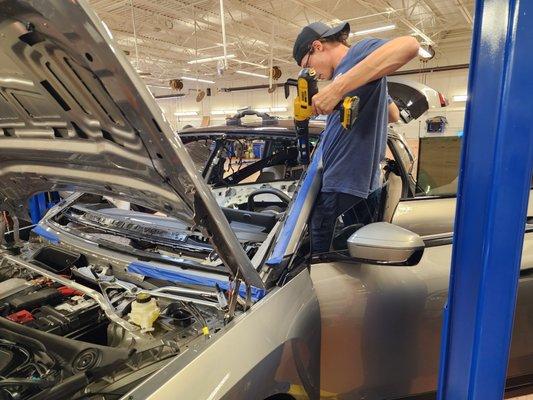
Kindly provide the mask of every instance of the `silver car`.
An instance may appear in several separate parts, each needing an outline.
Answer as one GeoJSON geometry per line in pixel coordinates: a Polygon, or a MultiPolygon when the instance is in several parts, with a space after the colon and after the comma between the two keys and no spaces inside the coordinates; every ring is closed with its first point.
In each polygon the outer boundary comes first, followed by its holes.
{"type": "MultiPolygon", "coordinates": [[[[320,261],[309,257],[306,224],[321,181],[321,146],[317,143],[311,165],[298,181],[290,199],[280,211],[234,207],[221,207],[178,136],[172,132],[157,105],[99,19],[84,2],[0,0],[0,209],[4,212],[0,224],[0,399],[295,399],[300,398],[377,399],[424,398],[435,391],[442,309],[447,296],[454,208],[454,199],[415,197],[400,199],[411,190],[407,164],[400,154],[394,155],[398,169],[387,168],[381,221],[365,226],[339,226],[333,251],[320,261]],[[27,198],[36,193],[55,190],[76,192],[50,210],[37,227],[25,226],[27,198]],[[134,211],[114,207],[106,198],[125,200],[133,204],[134,211]]],[[[530,383],[533,372],[533,287],[533,237],[527,224],[522,271],[509,371],[509,387],[530,383]]]]}

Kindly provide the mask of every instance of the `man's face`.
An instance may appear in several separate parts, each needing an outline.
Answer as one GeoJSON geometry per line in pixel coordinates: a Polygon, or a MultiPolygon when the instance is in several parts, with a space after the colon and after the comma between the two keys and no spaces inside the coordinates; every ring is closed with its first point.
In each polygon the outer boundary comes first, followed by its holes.
{"type": "Polygon", "coordinates": [[[317,40],[312,43],[310,51],[306,54],[302,60],[301,64],[302,68],[313,68],[316,72],[319,80],[329,80],[332,78],[334,69],[332,66],[332,61],[326,46],[320,41],[317,40]]]}

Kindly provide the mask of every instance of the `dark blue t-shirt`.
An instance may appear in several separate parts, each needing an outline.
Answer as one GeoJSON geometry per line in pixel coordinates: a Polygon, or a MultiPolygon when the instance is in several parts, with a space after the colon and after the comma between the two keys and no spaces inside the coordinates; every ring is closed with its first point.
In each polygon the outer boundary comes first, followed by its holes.
{"type": "MultiPolygon", "coordinates": [[[[348,131],[341,126],[338,110],[328,116],[326,128],[322,134],[323,146],[323,170],[322,192],[341,192],[365,198],[372,192],[381,186],[380,173],[380,163],[385,154],[387,136],[388,96],[386,76],[367,84],[347,94],[351,96],[357,95],[360,100],[358,117],[352,129],[348,131]]],[[[333,79],[346,72],[387,41],[372,38],[363,40],[352,46],[334,71],[333,79]]]]}

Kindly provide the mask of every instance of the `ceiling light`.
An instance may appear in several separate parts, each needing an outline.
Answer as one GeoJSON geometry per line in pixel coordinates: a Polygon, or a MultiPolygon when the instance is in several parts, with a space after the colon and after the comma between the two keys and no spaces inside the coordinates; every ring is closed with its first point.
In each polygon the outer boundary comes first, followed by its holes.
{"type": "Polygon", "coordinates": [[[249,72],[240,70],[238,70],[235,72],[243,75],[247,75],[251,76],[264,78],[268,79],[269,77],[266,75],[249,72]]]}
{"type": "Polygon", "coordinates": [[[183,112],[175,112],[174,114],[177,116],[196,116],[198,115],[198,111],[185,111],[183,112]]]}
{"type": "Polygon", "coordinates": [[[152,84],[148,84],[145,86],[155,88],[168,89],[172,89],[168,86],[158,85],[152,84]]]}
{"type": "Polygon", "coordinates": [[[431,47],[433,46],[428,46],[426,47],[420,46],[418,53],[420,57],[424,59],[424,60],[428,60],[432,59],[435,55],[435,50],[431,47]]]}
{"type": "Polygon", "coordinates": [[[393,25],[388,25],[380,27],[373,28],[359,31],[351,33],[350,36],[357,36],[366,35],[372,33],[382,32],[392,30],[396,28],[396,24],[391,24],[393,25]]]}
{"type": "Polygon", "coordinates": [[[271,110],[273,112],[285,112],[287,111],[287,107],[272,107],[271,110]]]}
{"type": "MultiPolygon", "coordinates": [[[[225,57],[223,56],[217,56],[215,57],[211,57],[199,59],[188,61],[188,64],[195,64],[214,61],[221,60],[223,60],[225,57]]],[[[236,56],[233,54],[228,54],[226,57],[228,59],[234,58],[236,56]]]]}
{"type": "Polygon", "coordinates": [[[211,110],[211,115],[232,115],[236,113],[236,111],[234,110],[213,110],[212,112],[211,110]]]}
{"type": "Polygon", "coordinates": [[[182,76],[181,79],[185,80],[192,81],[200,82],[213,84],[215,83],[214,81],[201,79],[189,77],[182,76]]]}
{"type": "Polygon", "coordinates": [[[268,68],[268,66],[260,64],[247,61],[240,60],[236,59],[233,59],[233,61],[244,64],[254,66],[260,68],[268,68]]]}
{"type": "Polygon", "coordinates": [[[463,102],[467,101],[468,96],[466,95],[455,95],[457,96],[453,96],[452,98],[454,102],[463,102]]]}

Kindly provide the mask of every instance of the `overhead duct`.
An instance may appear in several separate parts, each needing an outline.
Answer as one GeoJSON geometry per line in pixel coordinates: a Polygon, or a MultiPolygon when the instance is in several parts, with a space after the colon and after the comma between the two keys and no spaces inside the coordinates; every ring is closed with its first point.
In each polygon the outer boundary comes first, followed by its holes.
{"type": "Polygon", "coordinates": [[[388,76],[394,76],[409,75],[423,73],[442,72],[456,70],[465,69],[469,69],[469,64],[456,64],[458,65],[453,65],[438,67],[430,67],[418,69],[406,70],[400,71],[396,71],[388,76]]]}
{"type": "MultiPolygon", "coordinates": [[[[423,73],[440,72],[456,70],[465,69],[469,69],[469,64],[456,64],[458,65],[453,65],[438,67],[431,67],[419,69],[413,69],[409,70],[397,71],[388,76],[393,76],[410,75],[423,73]]],[[[220,88],[219,91],[222,92],[231,92],[251,90],[266,89],[270,88],[268,84],[264,84],[260,85],[255,85],[235,87],[225,88],[220,88]]],[[[272,86],[275,87],[282,87],[285,85],[281,83],[278,83],[272,86]]]]}
{"type": "Polygon", "coordinates": [[[175,94],[159,95],[153,97],[156,99],[166,99],[177,98],[185,96],[185,94],[183,93],[173,93],[175,94]]]}
{"type": "MultiPolygon", "coordinates": [[[[269,88],[269,84],[263,84],[259,85],[255,85],[245,86],[226,88],[222,88],[218,90],[221,92],[230,92],[239,91],[252,90],[263,89],[267,89],[269,88]]],[[[282,83],[276,83],[278,84],[273,84],[273,87],[282,87],[285,85],[282,83]]]]}

